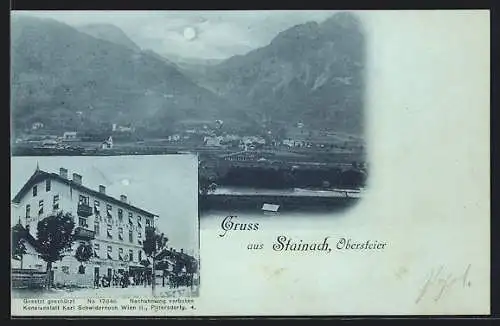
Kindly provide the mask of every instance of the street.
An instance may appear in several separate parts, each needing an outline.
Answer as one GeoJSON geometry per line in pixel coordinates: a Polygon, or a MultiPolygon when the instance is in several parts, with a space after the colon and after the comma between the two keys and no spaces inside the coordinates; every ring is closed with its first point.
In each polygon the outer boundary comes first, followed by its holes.
{"type": "MultiPolygon", "coordinates": [[[[117,287],[95,288],[76,288],[54,289],[47,290],[45,289],[12,289],[12,298],[36,298],[38,299],[49,298],[100,298],[141,297],[152,297],[152,290],[150,286],[146,287],[142,286],[130,286],[126,288],[117,287]]],[[[197,291],[196,287],[191,288],[185,286],[172,289],[168,287],[163,287],[160,285],[155,290],[157,297],[188,297],[197,296],[197,291]]]]}

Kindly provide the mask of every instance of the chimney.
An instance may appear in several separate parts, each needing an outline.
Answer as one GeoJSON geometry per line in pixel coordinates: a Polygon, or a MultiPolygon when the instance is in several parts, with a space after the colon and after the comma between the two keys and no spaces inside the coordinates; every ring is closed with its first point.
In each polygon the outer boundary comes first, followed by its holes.
{"type": "Polygon", "coordinates": [[[76,173],[73,173],[73,182],[74,182],[81,185],[82,183],[82,176],[76,173]]]}
{"type": "Polygon", "coordinates": [[[122,194],[120,197],[120,199],[121,201],[126,203],[127,201],[127,196],[122,194]]]}
{"type": "Polygon", "coordinates": [[[68,177],[68,170],[66,168],[62,168],[61,166],[59,173],[62,178],[67,179],[68,177]]]}
{"type": "Polygon", "coordinates": [[[181,247],[180,252],[180,253],[184,253],[183,249],[181,247]]]}
{"type": "Polygon", "coordinates": [[[103,194],[107,193],[106,192],[106,189],[104,185],[99,185],[99,192],[103,194]]]}

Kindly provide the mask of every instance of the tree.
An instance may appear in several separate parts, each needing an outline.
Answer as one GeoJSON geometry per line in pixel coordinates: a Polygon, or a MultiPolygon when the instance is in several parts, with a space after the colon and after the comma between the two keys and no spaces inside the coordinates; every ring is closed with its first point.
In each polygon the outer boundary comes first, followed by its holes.
{"type": "Polygon", "coordinates": [[[152,270],[152,287],[153,297],[155,294],[156,281],[155,268],[155,264],[157,253],[161,252],[166,246],[168,239],[163,233],[158,233],[155,228],[150,226],[151,227],[146,227],[145,237],[146,237],[143,243],[143,249],[147,257],[151,258],[152,270]]]}
{"type": "Polygon", "coordinates": [[[52,263],[62,259],[67,252],[71,251],[73,240],[73,231],[75,224],[72,215],[69,213],[58,212],[57,215],[51,215],[38,222],[37,231],[37,241],[38,243],[39,255],[47,264],[46,270],[47,274],[46,288],[50,288],[51,284],[51,279],[52,263]]]}
{"type": "Polygon", "coordinates": [[[341,179],[340,177],[341,184],[343,187],[354,188],[359,188],[364,186],[366,181],[366,174],[361,171],[352,169],[351,169],[341,173],[341,179]]]}
{"type": "Polygon", "coordinates": [[[217,184],[212,181],[216,179],[211,177],[209,178],[201,177],[203,178],[199,178],[199,194],[203,196],[205,196],[209,193],[215,192],[216,188],[217,190],[217,184]]]}
{"type": "Polygon", "coordinates": [[[185,263],[186,272],[189,276],[189,279],[191,288],[193,287],[193,283],[194,273],[195,275],[198,271],[198,264],[197,260],[193,257],[189,257],[185,263]]]}
{"type": "Polygon", "coordinates": [[[27,231],[24,229],[19,221],[12,229],[11,242],[12,240],[11,251],[11,255],[13,259],[20,261],[22,270],[23,266],[23,257],[27,252],[25,244],[25,235],[27,231]]]}
{"type": "Polygon", "coordinates": [[[213,182],[208,186],[207,192],[208,190],[208,193],[212,193],[216,191],[217,187],[217,184],[213,182]]]}
{"type": "Polygon", "coordinates": [[[83,264],[83,263],[88,261],[93,255],[93,250],[91,245],[87,243],[83,244],[83,243],[78,246],[78,247],[75,253],[75,257],[80,263],[79,271],[80,275],[85,273],[85,268],[83,264]]]}
{"type": "Polygon", "coordinates": [[[199,195],[205,196],[208,194],[208,190],[210,183],[209,179],[204,177],[200,177],[199,180],[199,195]]]}

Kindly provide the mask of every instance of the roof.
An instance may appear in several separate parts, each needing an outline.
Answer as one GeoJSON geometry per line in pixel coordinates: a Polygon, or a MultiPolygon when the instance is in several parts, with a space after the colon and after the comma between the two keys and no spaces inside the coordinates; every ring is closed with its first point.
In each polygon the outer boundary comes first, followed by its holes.
{"type": "Polygon", "coordinates": [[[24,239],[37,250],[38,250],[38,243],[37,241],[31,234],[28,230],[19,223],[18,223],[13,227],[12,228],[12,232],[19,232],[19,233],[23,239],[24,239]]]}
{"type": "Polygon", "coordinates": [[[262,210],[269,211],[277,212],[280,206],[280,205],[269,204],[265,203],[264,205],[263,203],[262,210]]]}
{"type": "Polygon", "coordinates": [[[152,217],[157,215],[147,211],[100,192],[94,190],[70,180],[63,177],[55,173],[51,173],[44,171],[40,170],[36,170],[34,174],[27,181],[11,202],[18,204],[27,192],[28,193],[33,186],[34,185],[47,179],[56,180],[73,188],[90,194],[100,199],[108,202],[114,204],[123,206],[129,210],[133,210],[140,213],[152,217]]]}
{"type": "Polygon", "coordinates": [[[180,252],[171,250],[172,249],[165,249],[158,253],[156,257],[158,260],[169,259],[178,259],[186,261],[195,259],[194,257],[185,253],[180,252]]]}

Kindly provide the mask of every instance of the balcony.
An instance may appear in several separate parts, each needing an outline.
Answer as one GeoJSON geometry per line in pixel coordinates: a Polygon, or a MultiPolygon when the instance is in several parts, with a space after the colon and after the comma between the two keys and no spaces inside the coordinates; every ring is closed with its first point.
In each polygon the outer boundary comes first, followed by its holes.
{"type": "Polygon", "coordinates": [[[91,215],[93,215],[93,209],[90,205],[83,203],[79,203],[77,209],[77,214],[78,216],[87,217],[91,215]]]}
{"type": "Polygon", "coordinates": [[[74,235],[75,239],[82,240],[91,240],[95,239],[95,231],[90,230],[82,227],[76,227],[75,230],[74,235]]]}

